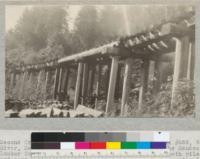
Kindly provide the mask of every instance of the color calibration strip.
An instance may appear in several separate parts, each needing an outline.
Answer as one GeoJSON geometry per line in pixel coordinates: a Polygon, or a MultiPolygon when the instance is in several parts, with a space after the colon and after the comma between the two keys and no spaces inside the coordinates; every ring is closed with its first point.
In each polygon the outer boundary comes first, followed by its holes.
{"type": "Polygon", "coordinates": [[[31,144],[31,148],[34,149],[57,149],[76,150],[89,150],[94,149],[105,150],[103,149],[110,150],[129,149],[166,149],[167,146],[167,142],[70,142],[52,143],[46,143],[32,142],[31,144]]]}
{"type": "Polygon", "coordinates": [[[167,144],[169,141],[169,133],[167,132],[142,132],[144,133],[132,132],[125,133],[117,132],[105,132],[79,133],[58,133],[50,132],[52,133],[47,132],[43,133],[39,132],[36,132],[31,134],[31,148],[34,149],[60,149],[65,150],[63,149],[70,150],[96,150],[94,149],[104,150],[135,149],[165,149],[167,148],[167,144]]]}

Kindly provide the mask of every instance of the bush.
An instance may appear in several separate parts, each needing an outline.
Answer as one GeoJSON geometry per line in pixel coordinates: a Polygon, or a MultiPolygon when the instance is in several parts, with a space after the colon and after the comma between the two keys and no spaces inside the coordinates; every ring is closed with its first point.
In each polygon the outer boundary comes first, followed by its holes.
{"type": "Polygon", "coordinates": [[[189,81],[184,79],[178,83],[175,93],[174,91],[174,98],[172,103],[172,82],[163,83],[161,86],[160,91],[158,94],[153,94],[151,88],[145,95],[145,99],[142,107],[139,111],[138,109],[138,100],[132,97],[129,97],[129,101],[127,105],[127,116],[136,117],[181,117],[190,116],[194,115],[195,102],[194,93],[194,85],[193,81],[189,81]]]}
{"type": "Polygon", "coordinates": [[[172,115],[175,116],[186,117],[184,116],[192,115],[194,114],[195,104],[194,86],[194,82],[186,79],[182,79],[184,80],[179,81],[176,88],[175,87],[174,98],[172,104],[172,115]]]}

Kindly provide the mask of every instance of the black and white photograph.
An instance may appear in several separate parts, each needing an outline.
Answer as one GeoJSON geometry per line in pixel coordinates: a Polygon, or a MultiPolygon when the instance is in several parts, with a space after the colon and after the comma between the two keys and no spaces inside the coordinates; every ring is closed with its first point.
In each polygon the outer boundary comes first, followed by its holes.
{"type": "Polygon", "coordinates": [[[195,42],[195,6],[191,5],[71,5],[46,5],[6,5],[5,12],[5,113],[4,117],[9,118],[128,118],[179,118],[195,117],[195,42]]]}

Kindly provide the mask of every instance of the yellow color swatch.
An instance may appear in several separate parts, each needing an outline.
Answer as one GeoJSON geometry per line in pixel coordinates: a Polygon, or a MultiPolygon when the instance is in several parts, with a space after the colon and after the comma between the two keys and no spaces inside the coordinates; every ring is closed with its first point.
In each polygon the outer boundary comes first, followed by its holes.
{"type": "Polygon", "coordinates": [[[106,149],[121,149],[121,142],[106,142],[106,149]]]}

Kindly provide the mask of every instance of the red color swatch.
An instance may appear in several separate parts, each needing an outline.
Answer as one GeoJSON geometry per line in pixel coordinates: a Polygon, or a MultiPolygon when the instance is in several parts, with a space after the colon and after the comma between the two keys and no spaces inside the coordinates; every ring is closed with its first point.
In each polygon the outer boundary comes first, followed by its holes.
{"type": "Polygon", "coordinates": [[[90,145],[90,149],[106,149],[106,142],[91,142],[90,145]]]}

